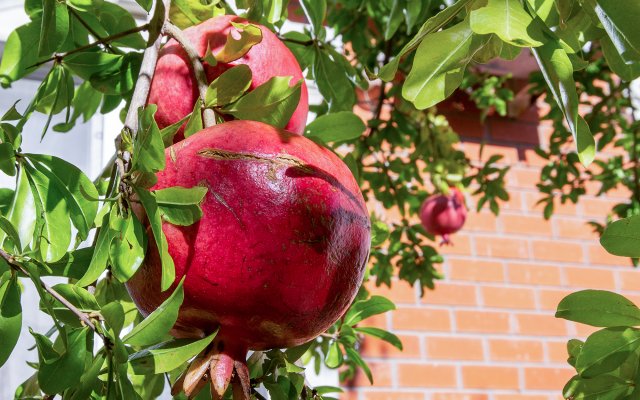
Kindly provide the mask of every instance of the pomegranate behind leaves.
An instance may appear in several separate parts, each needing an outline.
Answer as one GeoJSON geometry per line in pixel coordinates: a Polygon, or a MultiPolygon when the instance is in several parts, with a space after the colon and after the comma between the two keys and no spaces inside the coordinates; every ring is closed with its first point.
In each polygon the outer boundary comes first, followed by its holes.
{"type": "Polygon", "coordinates": [[[429,197],[422,204],[419,215],[423,226],[429,234],[442,236],[442,240],[441,245],[447,244],[451,244],[450,235],[461,229],[465,223],[467,212],[464,202],[464,198],[461,192],[455,188],[450,188],[449,195],[441,194],[436,194],[429,197]]]}

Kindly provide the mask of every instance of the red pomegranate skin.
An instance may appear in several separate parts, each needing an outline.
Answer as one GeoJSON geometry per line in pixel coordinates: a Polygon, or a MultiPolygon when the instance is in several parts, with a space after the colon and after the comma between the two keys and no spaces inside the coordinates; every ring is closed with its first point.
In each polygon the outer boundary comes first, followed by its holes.
{"type": "MultiPolygon", "coordinates": [[[[291,132],[302,134],[306,125],[308,110],[308,93],[299,64],[289,49],[266,27],[258,25],[262,32],[262,41],[254,46],[240,59],[227,63],[219,63],[213,67],[205,62],[203,63],[209,82],[233,66],[243,64],[249,66],[252,72],[252,83],[249,90],[256,88],[276,76],[292,76],[292,85],[302,79],[301,95],[299,103],[285,129],[291,132]]],[[[161,49],[150,91],[148,103],[158,105],[158,111],[155,116],[159,127],[163,128],[179,121],[192,111],[198,96],[197,83],[186,54],[180,45],[172,39],[161,49]]],[[[226,42],[228,33],[234,28],[230,23],[248,23],[248,21],[232,15],[216,17],[184,30],[184,35],[196,49],[200,56],[204,57],[208,47],[215,54],[223,48],[226,42]]],[[[176,142],[183,139],[183,128],[176,135],[176,142]]]]}
{"type": "MultiPolygon", "coordinates": [[[[203,216],[198,223],[185,227],[164,223],[163,228],[176,269],[176,283],[186,274],[184,285],[185,297],[174,331],[175,336],[202,336],[220,328],[217,338],[234,349],[226,349],[238,360],[247,349],[259,350],[294,346],[308,341],[323,332],[341,317],[353,300],[361,283],[370,248],[370,222],[364,201],[356,181],[345,164],[330,151],[305,138],[254,121],[231,121],[199,132],[166,150],[166,169],[158,174],[158,182],[153,190],[176,186],[191,187],[205,184],[209,189],[202,204],[203,216]]],[[[127,284],[131,297],[145,317],[157,308],[173,290],[160,291],[161,266],[156,248],[150,248],[144,265],[127,284]]]]}
{"type": "Polygon", "coordinates": [[[435,235],[441,235],[443,238],[443,244],[449,244],[449,235],[456,232],[461,229],[465,222],[467,213],[462,193],[457,188],[450,188],[449,195],[439,194],[433,195],[426,199],[421,206],[419,215],[423,226],[428,233],[435,235]]]}

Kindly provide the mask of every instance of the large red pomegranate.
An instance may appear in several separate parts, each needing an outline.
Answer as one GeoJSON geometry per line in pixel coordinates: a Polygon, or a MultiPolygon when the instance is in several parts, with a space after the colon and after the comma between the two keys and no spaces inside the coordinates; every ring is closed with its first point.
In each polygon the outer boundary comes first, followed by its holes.
{"type": "MultiPolygon", "coordinates": [[[[218,349],[230,363],[234,360],[244,362],[247,349],[259,350],[294,346],[310,340],[326,330],[343,314],[353,300],[361,283],[370,245],[370,223],[367,210],[359,188],[348,167],[332,152],[303,137],[254,121],[231,121],[201,131],[167,149],[165,170],[159,173],[155,189],[177,186],[188,187],[204,184],[209,190],[202,204],[203,216],[197,224],[184,227],[164,223],[163,227],[176,268],[176,284],[185,274],[184,289],[185,297],[174,330],[176,336],[203,336],[221,327],[216,337],[218,349]]],[[[126,285],[141,313],[147,315],[157,308],[173,290],[160,292],[161,267],[157,249],[151,247],[143,266],[126,285]]],[[[212,375],[231,373],[219,370],[212,375]]]]}
{"type": "MultiPolygon", "coordinates": [[[[299,104],[285,129],[292,132],[301,134],[305,128],[308,111],[308,93],[299,64],[289,49],[266,27],[258,25],[262,32],[262,41],[251,48],[244,56],[228,64],[222,63],[212,66],[203,62],[209,83],[234,65],[244,64],[250,67],[253,76],[250,91],[276,76],[292,76],[292,84],[303,79],[299,104]]],[[[180,45],[175,40],[171,40],[160,50],[159,57],[149,95],[149,103],[158,105],[158,111],[155,116],[159,127],[163,128],[177,122],[191,112],[198,97],[197,84],[186,54],[180,45]]],[[[216,17],[184,30],[184,35],[203,58],[208,48],[215,54],[224,47],[229,33],[236,29],[230,22],[247,23],[247,21],[231,15],[216,17]]],[[[182,129],[176,137],[176,142],[183,138],[182,129]]]]}
{"type": "Polygon", "coordinates": [[[441,244],[451,244],[449,235],[456,232],[461,229],[465,222],[467,211],[464,202],[464,198],[461,192],[455,188],[450,188],[448,194],[440,194],[432,195],[423,202],[419,213],[422,224],[427,232],[433,235],[438,235],[442,236],[442,240],[441,244]]]}

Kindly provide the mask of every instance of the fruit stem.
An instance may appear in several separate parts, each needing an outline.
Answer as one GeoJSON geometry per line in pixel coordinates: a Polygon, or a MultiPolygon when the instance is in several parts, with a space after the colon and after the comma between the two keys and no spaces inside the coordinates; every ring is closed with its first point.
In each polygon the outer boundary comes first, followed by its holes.
{"type": "Polygon", "coordinates": [[[203,105],[203,120],[205,128],[216,124],[215,114],[213,110],[205,107],[206,101],[206,94],[209,86],[206,74],[200,56],[197,51],[179,28],[168,21],[166,21],[164,27],[164,32],[178,42],[186,53],[192,65],[199,92],[199,96],[203,105]]]}

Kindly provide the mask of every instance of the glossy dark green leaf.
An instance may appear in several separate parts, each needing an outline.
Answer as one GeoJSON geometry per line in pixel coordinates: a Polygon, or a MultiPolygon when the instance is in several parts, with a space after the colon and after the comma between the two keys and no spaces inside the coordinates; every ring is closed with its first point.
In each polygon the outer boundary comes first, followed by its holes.
{"type": "Polygon", "coordinates": [[[476,35],[470,28],[468,19],[450,28],[425,37],[416,52],[411,71],[407,77],[402,90],[403,97],[413,103],[418,109],[424,109],[433,106],[446,98],[456,90],[462,82],[465,69],[474,53],[484,46],[491,37],[487,35],[476,35]]]}
{"type": "Polygon", "coordinates": [[[157,374],[171,371],[182,365],[185,362],[195,356],[207,347],[212,342],[217,332],[209,336],[199,340],[187,339],[178,339],[156,345],[131,355],[129,359],[129,362],[135,374],[144,374],[151,372],[157,374]]]}
{"type": "Polygon", "coordinates": [[[233,104],[228,107],[223,109],[223,113],[230,114],[239,119],[258,121],[272,125],[279,128],[284,128],[290,119],[299,103],[301,92],[301,80],[290,86],[291,77],[274,77],[243,96],[233,104]]]}
{"type": "Polygon", "coordinates": [[[154,116],[158,106],[151,104],[139,112],[139,126],[137,135],[134,144],[134,151],[132,161],[132,170],[138,170],[146,172],[156,172],[165,168],[165,161],[164,144],[161,137],[159,129],[154,116]]]}
{"type": "MultiPolygon", "coordinates": [[[[151,9],[154,3],[154,0],[135,0],[145,11],[149,12],[151,9]]],[[[162,4],[162,2],[161,1],[157,1],[156,4],[162,4]]]]}
{"type": "Polygon", "coordinates": [[[128,281],[137,271],[144,259],[147,246],[147,236],[144,228],[142,224],[134,214],[130,213],[126,219],[121,217],[110,219],[110,227],[112,231],[112,238],[109,249],[109,255],[110,263],[112,267],[111,271],[116,279],[122,282],[128,281]]]}
{"type": "Polygon", "coordinates": [[[327,52],[316,48],[315,55],[315,60],[312,67],[312,74],[318,86],[318,89],[328,104],[330,112],[347,111],[351,111],[356,100],[353,85],[347,76],[345,70],[341,67],[340,63],[327,52]]]}
{"type": "Polygon", "coordinates": [[[162,291],[167,290],[175,280],[175,266],[173,260],[168,252],[168,245],[167,240],[162,230],[162,218],[154,195],[148,191],[134,186],[134,191],[138,196],[147,214],[162,264],[162,268],[161,287],[162,291]]]}
{"type": "Polygon", "coordinates": [[[184,294],[183,285],[184,279],[182,279],[172,294],[153,312],[144,319],[144,320],[134,327],[132,331],[123,338],[124,343],[134,346],[146,346],[155,344],[164,339],[177,320],[179,310],[184,298],[184,294]]]}
{"type": "Polygon", "coordinates": [[[252,75],[251,70],[247,65],[241,64],[231,68],[223,73],[218,77],[209,85],[206,96],[206,107],[221,107],[232,103],[242,96],[249,88],[252,82],[252,75]]]}
{"type": "Polygon", "coordinates": [[[312,138],[317,138],[324,142],[338,142],[347,141],[359,138],[366,130],[366,126],[359,116],[349,111],[344,111],[336,113],[326,114],[317,118],[306,127],[304,132],[305,136],[312,138]]]}
{"type": "Polygon", "coordinates": [[[14,191],[10,189],[6,188],[0,188],[0,214],[3,215],[8,215],[8,212],[11,206],[12,201],[14,196],[14,191]]]}
{"type": "Polygon", "coordinates": [[[228,33],[226,42],[222,49],[214,56],[218,63],[229,63],[238,59],[247,54],[252,47],[262,41],[262,32],[258,26],[251,24],[246,24],[231,22],[234,28],[235,35],[232,31],[228,33]]]}
{"type": "Polygon", "coordinates": [[[46,56],[50,55],[58,50],[60,46],[65,40],[69,32],[69,13],[65,4],[54,0],[43,0],[43,9],[41,30],[40,34],[38,54],[41,56],[46,56]]]}
{"type": "Polygon", "coordinates": [[[184,137],[187,138],[196,133],[204,129],[204,125],[202,115],[202,101],[199,97],[195,102],[193,110],[190,117],[187,121],[184,131],[184,137]]]}
{"type": "Polygon", "coordinates": [[[121,96],[132,91],[137,81],[141,65],[142,57],[141,53],[131,52],[125,54],[120,62],[112,68],[100,70],[90,76],[90,81],[92,86],[97,90],[105,94],[121,96]]]}
{"type": "Polygon", "coordinates": [[[19,253],[22,252],[22,244],[20,238],[20,236],[18,232],[11,222],[6,218],[0,215],[0,231],[3,231],[17,249],[19,253]]]}
{"type": "Polygon", "coordinates": [[[10,176],[16,176],[15,153],[13,146],[9,142],[0,143],[0,171],[10,176]]]}
{"type": "Polygon", "coordinates": [[[536,47],[542,45],[544,38],[542,30],[534,23],[533,19],[525,10],[519,0],[488,0],[486,6],[475,9],[470,14],[470,27],[475,33],[482,34],[489,34],[494,33],[505,42],[516,46],[525,47],[536,47]]]}
{"type": "Polygon", "coordinates": [[[190,119],[191,115],[190,113],[183,118],[177,122],[162,129],[161,128],[160,134],[164,143],[165,147],[169,147],[173,144],[175,135],[176,135],[180,128],[184,126],[186,122],[190,119]]]}
{"type": "Polygon", "coordinates": [[[5,87],[11,83],[35,71],[37,68],[29,68],[38,62],[38,46],[33,44],[38,44],[41,28],[39,19],[35,21],[19,27],[12,32],[7,39],[0,63],[0,83],[5,87]]]}
{"type": "Polygon", "coordinates": [[[628,63],[621,57],[611,40],[608,38],[602,38],[600,41],[604,55],[610,68],[621,78],[626,81],[631,81],[640,76],[640,61],[628,63]]]}
{"type": "Polygon", "coordinates": [[[532,49],[544,77],[569,126],[576,144],[578,154],[583,165],[587,166],[594,160],[596,150],[595,141],[587,123],[578,112],[579,101],[573,76],[573,67],[567,54],[558,41],[549,41],[543,46],[532,49]]]}
{"type": "Polygon", "coordinates": [[[72,330],[68,333],[67,346],[60,354],[55,350],[49,339],[42,335],[33,333],[39,353],[40,365],[38,372],[38,382],[42,390],[46,393],[51,394],[60,393],[66,389],[75,385],[79,382],[84,370],[85,360],[87,352],[87,348],[89,329],[88,327],[72,330]]]}
{"type": "Polygon", "coordinates": [[[565,319],[598,327],[640,326],[640,309],[633,303],[621,295],[611,292],[599,290],[583,290],[569,295],[562,300],[559,304],[556,313],[556,317],[565,319]]]}
{"type": "Polygon", "coordinates": [[[373,384],[373,377],[370,368],[354,348],[346,347],[346,352],[349,359],[355,362],[355,364],[359,366],[364,372],[368,379],[371,384],[373,384]]]}
{"type": "Polygon", "coordinates": [[[626,257],[640,257],[640,216],[634,216],[611,222],[606,228],[600,239],[601,244],[605,250],[614,255],[626,257]]]}
{"type": "Polygon", "coordinates": [[[640,32],[637,27],[637,16],[640,15],[640,3],[634,1],[628,2],[622,2],[615,0],[586,0],[586,7],[591,7],[620,55],[627,62],[640,62],[640,32]]]}
{"type": "Polygon", "coordinates": [[[389,63],[382,67],[378,75],[383,80],[388,82],[394,79],[399,66],[400,61],[405,55],[414,50],[419,46],[425,37],[437,31],[455,18],[472,0],[459,0],[451,6],[445,8],[437,14],[426,21],[422,26],[418,32],[389,63]]]}
{"type": "Polygon", "coordinates": [[[576,376],[563,388],[563,397],[575,400],[633,400],[626,397],[632,393],[634,387],[633,383],[619,377],[612,375],[603,375],[588,379],[582,379],[576,376]]]}
{"type": "Polygon", "coordinates": [[[0,285],[0,338],[2,338],[2,344],[0,347],[0,367],[5,364],[12,352],[19,338],[22,325],[22,318],[21,295],[19,284],[17,278],[4,279],[0,285]]]}
{"type": "Polygon", "coordinates": [[[123,62],[123,56],[118,54],[114,54],[98,51],[87,51],[69,55],[63,59],[63,65],[64,65],[75,74],[85,80],[89,80],[95,73],[105,73],[105,71],[118,72],[123,62]]]}
{"type": "Polygon", "coordinates": [[[347,312],[344,317],[344,325],[348,326],[352,326],[369,317],[390,311],[395,309],[395,304],[385,297],[379,296],[373,296],[370,298],[365,300],[361,300],[354,303],[347,312]]]}
{"type": "MultiPolygon", "coordinates": [[[[59,284],[54,286],[54,289],[63,297],[81,311],[87,313],[97,312],[101,309],[94,296],[85,289],[71,284],[59,284]]],[[[66,324],[76,327],[82,327],[81,323],[77,316],[64,305],[56,300],[52,303],[50,308],[58,319],[66,324]]],[[[49,309],[42,303],[47,300],[41,299],[40,305],[40,309],[44,311],[49,309]]]]}
{"type": "Polygon", "coordinates": [[[93,251],[91,260],[81,278],[76,283],[76,285],[84,287],[90,285],[97,280],[106,269],[109,258],[110,245],[112,238],[112,232],[110,228],[110,219],[114,214],[117,215],[117,207],[113,207],[110,213],[107,213],[103,216],[101,228],[97,234],[97,238],[94,251],[93,251]]]}
{"type": "Polygon", "coordinates": [[[168,222],[175,225],[186,226],[191,225],[199,220],[202,216],[202,212],[200,204],[206,195],[208,188],[198,186],[191,188],[173,187],[155,191],[155,194],[159,209],[163,219],[168,222]]]}
{"type": "MultiPolygon", "coordinates": [[[[105,0],[103,5],[98,9],[95,15],[99,21],[101,30],[105,30],[106,36],[111,36],[131,29],[136,27],[136,22],[133,16],[126,9],[119,5],[105,0]]],[[[117,40],[112,42],[114,45],[127,47],[137,49],[144,49],[146,46],[146,42],[140,33],[136,33],[117,40]]],[[[82,15],[86,21],[91,14],[86,13],[82,15]]]]}
{"type": "Polygon", "coordinates": [[[75,387],[73,392],[70,397],[70,400],[84,400],[90,398],[91,393],[98,382],[98,378],[106,359],[105,353],[101,351],[97,354],[90,367],[85,371],[81,377],[79,384],[75,387]]]}
{"type": "Polygon", "coordinates": [[[326,0],[301,0],[300,5],[304,13],[311,25],[312,30],[317,38],[322,29],[327,9],[327,4],[326,0]]]}
{"type": "MultiPolygon", "coordinates": [[[[147,42],[148,47],[152,46],[159,36],[161,35],[165,20],[167,12],[164,1],[155,0],[156,6],[152,17],[149,23],[148,35],[147,42]]],[[[149,9],[146,10],[149,11],[154,1],[152,0],[140,0],[140,2],[148,2],[149,9]]]]}
{"type": "MultiPolygon", "coordinates": [[[[34,200],[25,168],[20,168],[18,175],[16,189],[12,197],[11,204],[6,212],[6,216],[18,232],[23,248],[32,242],[34,233],[36,216],[34,200]]],[[[0,231],[0,242],[6,237],[4,231],[0,231]]]]}
{"type": "Polygon", "coordinates": [[[640,347],[640,329],[619,327],[617,328],[609,328],[603,329],[592,334],[586,340],[576,361],[575,367],[582,378],[592,378],[599,375],[610,372],[618,368],[630,355],[640,347]]]}
{"type": "Polygon", "coordinates": [[[388,331],[379,328],[371,327],[355,327],[354,330],[361,333],[381,339],[397,348],[402,351],[403,347],[401,340],[394,334],[388,331]]]}

